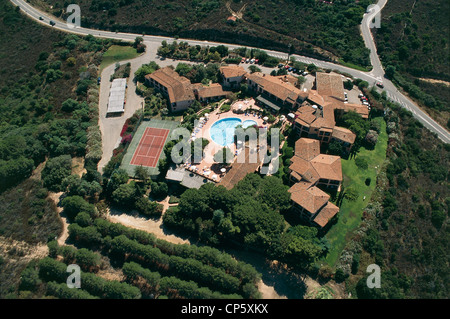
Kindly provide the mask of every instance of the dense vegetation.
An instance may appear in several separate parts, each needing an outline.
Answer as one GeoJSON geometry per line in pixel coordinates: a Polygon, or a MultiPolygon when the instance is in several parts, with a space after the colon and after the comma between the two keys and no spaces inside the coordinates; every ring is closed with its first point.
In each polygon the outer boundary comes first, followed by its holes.
{"type": "MultiPolygon", "coordinates": [[[[151,1],[151,2],[140,0],[97,2],[89,0],[79,2],[83,13],[82,26],[119,31],[163,35],[168,35],[228,42],[232,39],[234,43],[238,43],[271,49],[277,49],[309,55],[340,59],[344,61],[366,67],[370,64],[368,52],[360,36],[358,26],[368,5],[373,2],[369,0],[359,1],[333,1],[333,3],[311,0],[284,0],[278,1],[266,0],[255,2],[248,2],[236,0],[231,1],[231,7],[236,13],[246,4],[242,19],[231,23],[226,20],[231,15],[226,6],[227,1],[221,0],[151,1]],[[157,10],[158,14],[154,16],[153,11],[157,10]]],[[[58,0],[46,1],[47,5],[53,5],[52,13],[58,16],[63,15],[64,1],[58,0]]],[[[31,3],[39,4],[38,0],[31,3]]]]}
{"type": "Polygon", "coordinates": [[[163,217],[165,225],[183,230],[209,244],[215,245],[233,242],[265,253],[272,258],[286,262],[291,266],[304,269],[312,267],[315,261],[327,251],[326,243],[317,238],[317,229],[311,227],[301,226],[290,227],[286,230],[286,224],[283,215],[290,207],[290,196],[287,191],[288,187],[282,184],[281,178],[273,177],[261,177],[256,174],[249,174],[232,189],[228,191],[224,187],[205,184],[199,189],[189,189],[181,195],[177,209],[170,210],[163,217]]]}
{"type": "Polygon", "coordinates": [[[377,181],[377,188],[371,202],[365,210],[360,228],[349,243],[341,257],[341,268],[344,273],[357,274],[349,278],[348,288],[362,298],[449,298],[447,281],[448,275],[448,222],[449,202],[448,187],[450,152],[448,145],[443,143],[425,128],[407,111],[381,98],[377,101],[387,109],[386,120],[389,139],[386,163],[377,181]],[[367,276],[365,269],[371,263],[377,263],[382,269],[381,289],[368,289],[365,283],[367,276]]]}
{"type": "Polygon", "coordinates": [[[450,24],[448,17],[448,13],[450,9],[448,1],[442,0],[437,1],[427,0],[416,1],[408,3],[400,0],[389,0],[382,13],[381,28],[374,31],[377,44],[377,49],[386,71],[386,75],[399,85],[415,99],[443,126],[449,128],[450,111],[448,100],[448,85],[424,81],[428,79],[450,81],[450,66],[448,58],[450,45],[448,35],[450,24]]]}

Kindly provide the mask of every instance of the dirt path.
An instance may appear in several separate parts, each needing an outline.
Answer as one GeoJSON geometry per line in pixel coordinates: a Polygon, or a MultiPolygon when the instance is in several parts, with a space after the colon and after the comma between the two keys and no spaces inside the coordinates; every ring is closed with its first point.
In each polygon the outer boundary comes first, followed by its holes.
{"type": "Polygon", "coordinates": [[[137,215],[133,216],[129,214],[124,213],[117,209],[113,208],[109,212],[107,217],[109,221],[122,224],[125,226],[137,229],[146,231],[155,235],[157,238],[165,240],[174,244],[191,244],[190,240],[181,238],[171,233],[164,229],[162,225],[162,218],[156,220],[144,218],[137,215]]]}
{"type": "Polygon", "coordinates": [[[64,192],[55,193],[50,191],[48,196],[55,204],[57,212],[59,215],[63,224],[63,229],[61,234],[57,239],[58,245],[61,246],[65,245],[66,240],[69,236],[68,227],[69,224],[66,217],[62,216],[62,214],[63,208],[57,205],[59,204],[60,198],[63,193],[64,192]]]}
{"type": "Polygon", "coordinates": [[[419,78],[420,80],[431,83],[436,84],[443,84],[449,87],[450,87],[450,82],[446,81],[433,79],[425,78],[419,78]]]}

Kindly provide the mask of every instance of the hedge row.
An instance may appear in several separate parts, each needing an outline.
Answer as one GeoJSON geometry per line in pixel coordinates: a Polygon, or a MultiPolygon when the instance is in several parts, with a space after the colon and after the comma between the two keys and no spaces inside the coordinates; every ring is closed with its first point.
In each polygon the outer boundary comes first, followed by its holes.
{"type": "Polygon", "coordinates": [[[135,240],[141,244],[151,245],[157,248],[162,252],[168,255],[173,255],[185,258],[190,258],[198,260],[204,264],[221,269],[235,277],[239,278],[244,283],[257,283],[261,277],[254,267],[244,262],[238,261],[232,258],[231,255],[224,253],[215,248],[207,247],[199,247],[194,245],[182,244],[175,244],[162,240],[156,238],[155,236],[144,231],[132,229],[117,223],[112,223],[103,219],[96,219],[94,225],[103,237],[108,236],[115,237],[120,235],[124,235],[130,239],[135,240]]]}
{"type": "Polygon", "coordinates": [[[200,287],[193,281],[186,281],[172,276],[168,277],[162,277],[158,272],[154,272],[144,268],[138,264],[133,262],[124,264],[122,269],[127,281],[131,284],[138,285],[141,291],[146,291],[149,295],[153,293],[157,295],[166,295],[172,298],[203,299],[239,299],[243,297],[237,294],[221,294],[220,292],[212,291],[208,288],[204,287],[200,287]]]}
{"type": "Polygon", "coordinates": [[[127,259],[131,259],[145,266],[158,271],[162,271],[170,275],[174,275],[189,280],[193,280],[199,284],[224,293],[236,293],[240,291],[240,280],[226,273],[221,269],[212,267],[205,265],[199,261],[191,258],[183,258],[176,256],[169,256],[163,253],[157,248],[141,244],[134,240],[132,240],[123,235],[119,235],[105,244],[110,247],[113,254],[119,254],[127,259]]]}
{"type": "MultiPolygon", "coordinates": [[[[91,295],[97,297],[104,299],[141,299],[141,294],[139,289],[126,283],[122,283],[118,281],[109,281],[90,273],[81,272],[81,289],[91,295]]],[[[39,277],[47,282],[55,282],[65,284],[69,275],[67,271],[67,265],[63,263],[50,258],[49,256],[39,261],[39,277]]],[[[49,293],[64,293],[64,291],[58,289],[54,290],[51,289],[49,293]]]]}

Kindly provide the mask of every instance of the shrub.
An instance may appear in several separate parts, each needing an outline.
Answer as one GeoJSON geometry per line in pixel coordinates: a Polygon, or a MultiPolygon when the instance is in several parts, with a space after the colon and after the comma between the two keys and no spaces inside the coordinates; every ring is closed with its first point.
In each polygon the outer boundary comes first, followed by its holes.
{"type": "Polygon", "coordinates": [[[364,157],[356,157],[355,162],[356,166],[361,169],[365,170],[368,169],[368,162],[366,158],[364,157]]]}

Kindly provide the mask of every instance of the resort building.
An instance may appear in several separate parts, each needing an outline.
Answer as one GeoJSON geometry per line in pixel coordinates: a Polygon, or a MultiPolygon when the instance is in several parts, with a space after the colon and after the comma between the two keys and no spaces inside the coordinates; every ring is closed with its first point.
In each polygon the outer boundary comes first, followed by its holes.
{"type": "Polygon", "coordinates": [[[219,71],[221,76],[222,84],[225,88],[234,89],[238,89],[240,85],[244,79],[244,75],[247,73],[244,69],[243,67],[236,65],[227,65],[229,66],[224,66],[220,67],[219,71]]]}
{"type": "Polygon", "coordinates": [[[308,93],[296,87],[297,79],[291,75],[275,76],[266,75],[262,73],[257,72],[255,73],[246,75],[248,87],[259,95],[256,99],[258,102],[269,108],[274,112],[278,112],[281,108],[285,108],[289,110],[294,110],[302,104],[308,95],[308,93]]]}
{"type": "Polygon", "coordinates": [[[165,67],[145,76],[146,82],[162,93],[162,94],[168,98],[171,111],[174,112],[185,110],[196,100],[194,93],[194,88],[189,79],[180,75],[170,67],[165,67]]]}
{"type": "Polygon", "coordinates": [[[342,143],[347,151],[349,152],[357,136],[349,130],[335,126],[337,118],[350,111],[356,112],[364,118],[368,118],[369,110],[366,105],[350,104],[345,101],[343,82],[341,76],[337,74],[321,73],[316,73],[315,89],[309,91],[307,98],[295,114],[294,128],[299,136],[301,136],[318,139],[321,143],[328,143],[334,140],[342,143]]]}
{"type": "Polygon", "coordinates": [[[225,98],[232,91],[225,91],[221,85],[217,83],[211,83],[210,85],[206,86],[205,86],[201,84],[194,84],[194,92],[196,97],[198,101],[204,104],[206,104],[212,102],[218,101],[225,98]]]}
{"type": "Polygon", "coordinates": [[[332,217],[336,215],[340,209],[333,204],[328,202],[330,196],[316,186],[334,189],[339,189],[342,181],[342,173],[341,160],[339,156],[335,156],[320,154],[320,143],[317,139],[301,138],[295,143],[295,154],[291,160],[291,164],[289,168],[291,181],[295,183],[289,190],[293,204],[293,209],[298,213],[300,218],[305,221],[319,226],[324,227],[332,217]]]}

